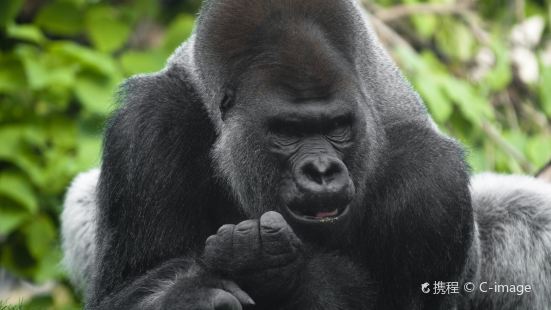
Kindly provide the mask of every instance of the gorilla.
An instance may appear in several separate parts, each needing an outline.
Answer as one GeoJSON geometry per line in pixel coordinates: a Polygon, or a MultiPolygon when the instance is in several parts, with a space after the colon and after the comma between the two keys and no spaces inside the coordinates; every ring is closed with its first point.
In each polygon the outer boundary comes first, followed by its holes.
{"type": "Polygon", "coordinates": [[[504,176],[488,175],[470,188],[470,178],[461,145],[437,130],[418,95],[413,91],[376,39],[359,4],[354,0],[207,0],[203,5],[192,37],[175,52],[161,72],[131,78],[122,85],[119,95],[120,106],[106,127],[101,168],[77,177],[68,192],[62,217],[62,228],[65,263],[74,282],[84,290],[87,309],[478,309],[541,309],[550,303],[551,186],[526,176],[522,183],[504,176]],[[524,296],[485,295],[476,293],[436,294],[422,292],[421,284],[436,281],[463,283],[487,281],[533,284],[533,292],[524,296]]]}

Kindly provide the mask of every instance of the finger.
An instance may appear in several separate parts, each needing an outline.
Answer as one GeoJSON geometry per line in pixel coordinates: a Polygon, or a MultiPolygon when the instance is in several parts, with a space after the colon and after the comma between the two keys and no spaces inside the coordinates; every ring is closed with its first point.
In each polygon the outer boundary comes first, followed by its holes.
{"type": "Polygon", "coordinates": [[[291,238],[295,237],[293,232],[290,227],[281,215],[281,214],[271,211],[262,215],[260,219],[260,233],[262,245],[265,253],[271,255],[275,255],[295,252],[291,242],[291,238]]]}
{"type": "Polygon", "coordinates": [[[224,242],[220,237],[215,235],[210,237],[207,239],[204,251],[204,257],[208,259],[217,259],[231,255],[231,242],[224,242]]]}
{"type": "Polygon", "coordinates": [[[205,247],[212,246],[216,244],[218,240],[218,236],[216,235],[212,235],[208,237],[205,242],[205,247]]]}
{"type": "Polygon", "coordinates": [[[222,226],[218,229],[217,234],[209,236],[206,240],[205,244],[205,248],[206,247],[220,248],[221,245],[231,245],[231,240],[233,232],[235,225],[227,224],[222,226]]]}
{"type": "Polygon", "coordinates": [[[210,292],[212,296],[211,301],[212,308],[215,310],[241,310],[243,309],[241,304],[237,298],[231,294],[221,289],[214,289],[210,292]]]}
{"type": "Polygon", "coordinates": [[[218,230],[217,234],[218,238],[218,245],[226,251],[225,255],[229,255],[230,256],[232,255],[233,233],[235,229],[236,226],[227,224],[228,225],[224,225],[218,230]]]}
{"type": "Polygon", "coordinates": [[[281,227],[288,226],[288,224],[280,213],[273,211],[268,211],[262,215],[260,219],[261,223],[261,225],[263,224],[265,225],[277,227],[281,227]]]}
{"type": "Polygon", "coordinates": [[[204,257],[207,263],[211,265],[211,267],[220,268],[232,259],[233,255],[232,241],[234,225],[223,225],[218,231],[216,235],[213,235],[207,238],[204,251],[204,257]]]}
{"type": "Polygon", "coordinates": [[[253,299],[234,282],[232,281],[226,280],[222,280],[221,283],[222,288],[226,291],[230,293],[238,299],[242,305],[250,306],[251,305],[255,305],[255,303],[253,299]]]}
{"type": "Polygon", "coordinates": [[[212,238],[208,237],[203,253],[203,257],[207,267],[212,268],[216,268],[219,264],[220,250],[217,246],[217,241],[212,238]]]}
{"type": "Polygon", "coordinates": [[[231,234],[235,227],[235,225],[231,224],[225,224],[218,229],[217,234],[218,235],[231,234]]]}
{"type": "Polygon", "coordinates": [[[236,225],[233,236],[233,249],[235,257],[236,268],[250,268],[252,263],[257,262],[260,251],[260,246],[259,227],[258,220],[247,220],[236,225]]]}

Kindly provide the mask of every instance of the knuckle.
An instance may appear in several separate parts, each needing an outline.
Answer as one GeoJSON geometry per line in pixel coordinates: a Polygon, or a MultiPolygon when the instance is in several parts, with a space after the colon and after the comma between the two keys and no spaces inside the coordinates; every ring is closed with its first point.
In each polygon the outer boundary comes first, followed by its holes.
{"type": "Polygon", "coordinates": [[[217,235],[212,235],[210,236],[206,239],[205,244],[207,246],[214,244],[218,241],[218,239],[217,235]]]}
{"type": "Polygon", "coordinates": [[[270,226],[269,226],[262,226],[261,229],[261,234],[264,235],[274,235],[284,237],[288,235],[288,229],[287,231],[286,227],[270,226]]]}
{"type": "Polygon", "coordinates": [[[273,224],[261,225],[260,230],[261,228],[262,233],[268,234],[281,235],[291,235],[292,231],[289,226],[285,223],[284,225],[277,225],[273,224]]]}
{"type": "Polygon", "coordinates": [[[273,211],[269,211],[265,213],[260,217],[260,221],[274,225],[280,225],[287,224],[287,222],[285,222],[285,220],[282,215],[277,212],[273,211]]]}
{"type": "Polygon", "coordinates": [[[235,229],[235,232],[242,233],[250,232],[255,230],[258,225],[257,221],[253,220],[246,220],[248,221],[244,221],[238,224],[235,229]]]}
{"type": "Polygon", "coordinates": [[[230,224],[225,224],[218,229],[217,234],[219,235],[227,233],[230,233],[234,230],[235,226],[236,225],[230,224]]]}

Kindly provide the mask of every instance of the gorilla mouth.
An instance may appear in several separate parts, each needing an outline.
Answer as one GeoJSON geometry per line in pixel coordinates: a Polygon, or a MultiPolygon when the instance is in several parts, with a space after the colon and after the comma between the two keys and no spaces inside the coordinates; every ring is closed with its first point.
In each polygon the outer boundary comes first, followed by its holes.
{"type": "Polygon", "coordinates": [[[286,206],[290,214],[294,219],[302,222],[317,223],[330,223],[335,221],[349,213],[348,212],[349,207],[348,205],[338,208],[331,210],[306,210],[290,207],[292,206],[286,206]]]}

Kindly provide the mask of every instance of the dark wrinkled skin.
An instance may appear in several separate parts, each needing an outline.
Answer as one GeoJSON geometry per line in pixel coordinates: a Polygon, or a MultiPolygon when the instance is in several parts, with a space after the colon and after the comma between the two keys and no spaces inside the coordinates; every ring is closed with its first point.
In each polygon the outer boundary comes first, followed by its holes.
{"type": "Polygon", "coordinates": [[[211,269],[233,279],[245,289],[253,298],[258,300],[285,298],[295,290],[304,262],[302,243],[279,213],[273,212],[267,212],[258,220],[247,220],[235,225],[223,225],[216,234],[209,237],[206,242],[204,257],[206,265],[211,269]]]}

